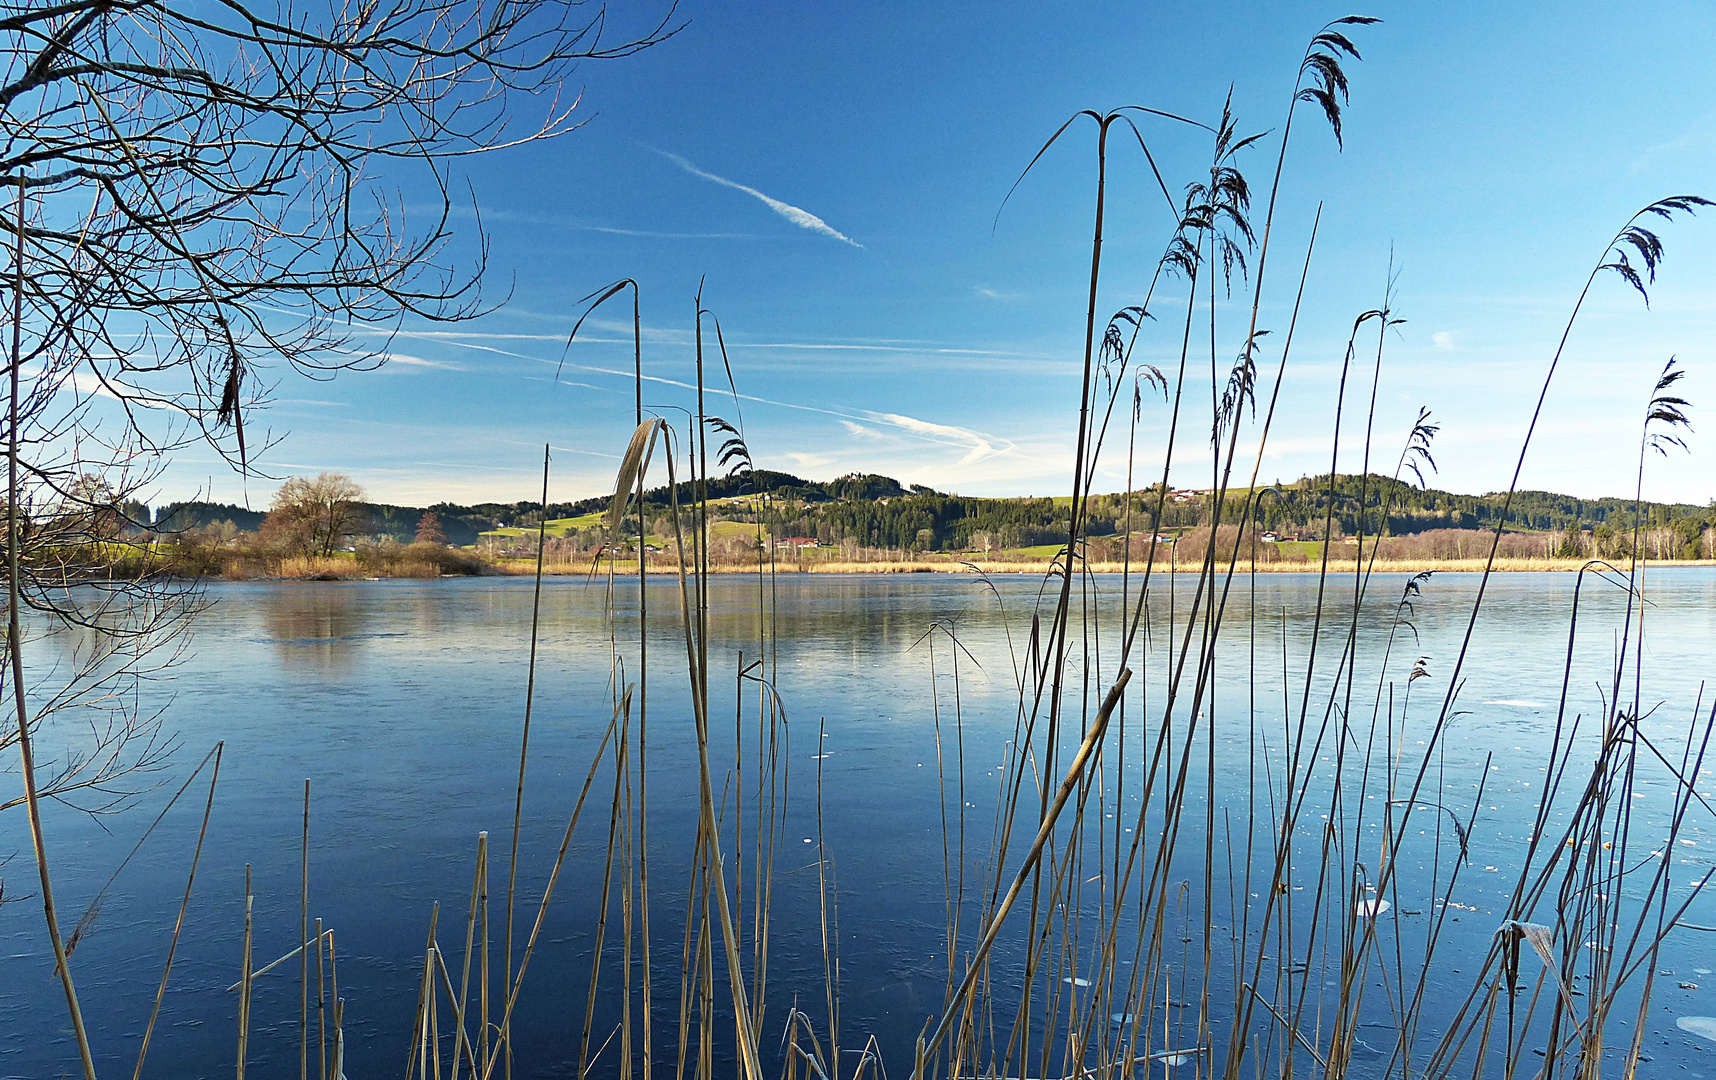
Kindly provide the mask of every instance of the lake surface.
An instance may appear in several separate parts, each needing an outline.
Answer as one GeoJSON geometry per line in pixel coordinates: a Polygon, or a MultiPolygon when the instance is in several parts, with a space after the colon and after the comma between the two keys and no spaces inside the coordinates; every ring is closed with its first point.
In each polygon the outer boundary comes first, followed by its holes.
{"type": "MultiPolygon", "coordinates": [[[[298,942],[301,799],[311,780],[311,914],[336,929],[353,1079],[404,1069],[432,904],[442,902],[440,939],[452,962],[462,938],[478,830],[491,833],[491,882],[505,882],[530,640],[532,582],[513,578],[426,582],[214,584],[183,663],[140,691],[179,746],[159,788],[105,820],[50,806],[45,826],[63,924],[70,926],[203,754],[224,739],[222,771],[189,918],[149,1057],[148,1075],[227,1075],[234,1058],[246,867],[252,866],[257,965],[286,953],[298,942]]],[[[898,1075],[909,1074],[912,1041],[945,998],[942,771],[962,738],[972,869],[986,846],[1017,706],[1014,666],[1023,660],[1041,580],[941,575],[783,576],[775,587],[773,678],[786,710],[787,806],[773,898],[765,1045],[773,1049],[794,998],[820,1012],[824,976],[817,868],[824,853],[837,886],[843,1046],[876,1035],[898,1075]],[[955,686],[951,641],[931,624],[951,628],[962,646],[955,686]],[[819,769],[824,844],[815,843],[819,769]]],[[[1560,689],[1572,574],[1493,577],[1446,746],[1447,799],[1468,814],[1476,772],[1492,766],[1473,836],[1474,864],[1457,891],[1464,919],[1444,947],[1480,961],[1508,886],[1506,856],[1520,848],[1560,689]]],[[[617,584],[609,620],[607,583],[567,577],[545,583],[520,858],[520,914],[528,926],[585,775],[612,716],[614,640],[629,674],[636,665],[636,589],[617,584]]],[[[206,789],[194,784],[115,883],[72,963],[103,1075],[130,1074],[185,883],[206,789]]],[[[598,773],[516,1012],[516,1077],[575,1073],[606,840],[611,771],[598,773]]],[[[694,746],[676,594],[651,586],[650,713],[652,940],[678,957],[697,808],[694,746]]],[[[1276,574],[1236,585],[1216,681],[1221,805],[1242,780],[1244,709],[1281,721],[1283,648],[1289,659],[1288,700],[1296,711],[1319,582],[1314,575],[1276,574]],[[1258,660],[1252,661],[1246,616],[1255,608],[1258,660]],[[1275,673],[1248,683],[1252,662],[1275,673]]],[[[1716,661],[1716,571],[1673,567],[1648,575],[1641,699],[1652,711],[1641,726],[1659,745],[1682,746],[1716,661]]],[[[36,899],[0,904],[0,1078],[70,1075],[77,1065],[36,899]]],[[[1647,1055],[1685,1075],[1716,1075],[1716,1044],[1676,1028],[1678,1017],[1716,1015],[1716,934],[1675,930],[1653,994],[1647,1055]]],[[[716,787],[726,784],[740,654],[756,659],[759,595],[754,578],[718,576],[711,587],[711,695],[717,733],[716,787]]],[[[1421,655],[1430,674],[1412,692],[1439,702],[1465,630],[1478,577],[1446,573],[1426,584],[1391,662],[1398,684],[1421,655]]],[[[258,981],[250,1037],[251,1076],[296,1076],[299,992],[295,960],[258,981]]],[[[1616,643],[1624,594],[1587,583],[1569,711],[1596,712],[1616,643]]],[[[1128,710],[1160,700],[1169,670],[1168,630],[1192,578],[1154,589],[1148,639],[1134,658],[1128,710]]],[[[1372,581],[1361,632],[1360,699],[1376,692],[1375,670],[1405,577],[1372,581]]],[[[35,892],[26,820],[18,808],[0,816],[0,871],[7,900],[35,892]]],[[[1708,812],[1695,807],[1675,859],[1676,890],[1712,867],[1716,838],[1708,812]]],[[[1117,643],[1110,629],[1094,650],[1075,652],[1067,676],[1107,690],[1117,643]]],[[[657,990],[658,1066],[670,1075],[678,977],[657,990]]],[[[1110,732],[1111,767],[1136,770],[1140,744],[1135,711],[1129,730],[1110,732]]],[[[1326,622],[1313,704],[1325,698],[1341,629],[1326,622]]],[[[28,655],[33,682],[50,683],[62,644],[39,642],[28,655]]],[[[77,731],[61,724],[40,738],[39,757],[68,753],[77,731]]],[[[1668,787],[1644,785],[1640,820],[1667,808],[1668,787]]],[[[1697,897],[1685,919],[1716,926],[1716,896],[1697,897]]],[[[1352,586],[1331,580],[1329,606],[1344,621],[1352,586]]],[[[1120,581],[1098,579],[1106,619],[1120,581]]],[[[1086,815],[1114,813],[1107,787],[1086,815]]]]}

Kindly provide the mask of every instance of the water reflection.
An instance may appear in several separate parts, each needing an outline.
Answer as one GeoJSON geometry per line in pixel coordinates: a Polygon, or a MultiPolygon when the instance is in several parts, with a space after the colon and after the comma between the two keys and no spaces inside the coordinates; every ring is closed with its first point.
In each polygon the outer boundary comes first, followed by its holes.
{"type": "MultiPolygon", "coordinates": [[[[515,796],[533,593],[528,579],[214,586],[215,607],[197,622],[195,651],[172,681],[144,688],[146,706],[171,704],[170,729],[190,747],[226,740],[219,793],[186,933],[152,1054],[199,1075],[231,1066],[235,1018],[224,988],[236,978],[248,864],[254,867],[257,957],[270,960],[291,950],[299,934],[303,779],[313,778],[310,915],[338,928],[353,1076],[398,1067],[400,1032],[411,1032],[426,925],[438,900],[443,927],[464,920],[477,830],[491,830],[491,872],[501,881],[515,796]]],[[[1015,669],[1027,663],[1040,580],[1003,578],[995,595],[970,576],[794,577],[765,588],[735,575],[711,582],[711,661],[723,785],[734,755],[735,670],[756,658],[758,611],[767,609],[781,638],[770,643],[768,676],[784,696],[791,731],[781,750],[792,781],[771,928],[771,1001],[814,1000],[824,992],[816,837],[825,828],[847,1029],[876,1036],[909,1071],[911,1046],[945,990],[943,858],[935,701],[939,689],[941,735],[958,732],[970,801],[971,859],[984,849],[1005,750],[1016,723],[1015,669]],[[963,649],[957,685],[944,639],[913,648],[932,621],[954,627],[963,649]]],[[[1462,717],[1446,739],[1450,799],[1467,812],[1470,768],[1494,757],[1473,851],[1516,853],[1540,788],[1538,766],[1560,688],[1571,575],[1497,576],[1463,676],[1462,717]]],[[[520,856],[521,889],[536,902],[611,709],[610,662],[637,669],[637,589],[617,582],[612,619],[604,615],[605,584],[570,577],[545,584],[520,856]]],[[[201,818],[186,797],[120,879],[125,897],[79,948],[76,964],[104,1075],[133,1065],[135,1024],[151,1009],[164,932],[175,920],[201,818]]],[[[651,580],[649,734],[652,941],[677,956],[696,821],[696,759],[676,582],[651,580]]],[[[1243,713],[1254,706],[1279,733],[1288,698],[1275,679],[1289,653],[1297,709],[1319,587],[1314,575],[1273,575],[1231,599],[1233,646],[1217,669],[1220,783],[1238,793],[1249,760],[1243,713]],[[1244,615],[1257,612],[1256,656],[1244,615]]],[[[520,1010],[519,1074],[547,1075],[564,1066],[567,1001],[582,1014],[606,813],[575,841],[520,1010]]],[[[1645,678],[1666,707],[1642,721],[1650,738],[1671,742],[1716,651],[1716,572],[1694,570],[1651,579],[1645,678]]],[[[0,908],[0,1075],[56,1075],[69,1060],[51,959],[25,904],[0,908]]],[[[1139,726],[1156,724],[1195,582],[1163,582],[1139,637],[1130,710],[1119,718],[1090,816],[1126,830],[1146,760],[1139,726]]],[[[64,906],[81,911],[169,795],[165,788],[143,814],[99,826],[50,807],[48,826],[64,906]]],[[[1445,686],[1464,633],[1477,578],[1445,574],[1426,589],[1395,652],[1400,672],[1424,654],[1434,687],[1445,686]]],[[[288,1075],[298,1053],[296,965],[259,989],[250,1063],[261,1074],[288,1075]]],[[[1478,861],[1443,933],[1458,956],[1487,950],[1508,886],[1478,861]]],[[[1587,601],[1577,660],[1582,674],[1604,670],[1625,597],[1599,594],[1587,601]]],[[[1365,665],[1381,658],[1404,578],[1374,582],[1358,640],[1365,665]]],[[[1106,627],[1097,647],[1069,658],[1069,684],[1111,679],[1118,649],[1106,627]]],[[[1332,582],[1322,646],[1335,655],[1344,641],[1351,586],[1332,582]]],[[[1689,938],[1665,968],[1716,968],[1707,943],[1689,938]]],[[[19,818],[0,816],[0,856],[29,847],[19,818]]],[[[1100,579],[1105,627],[1114,626],[1118,581],[1100,579]]],[[[1337,670],[1333,658],[1320,665],[1311,700],[1323,701],[1337,670]]],[[[1659,1063],[1696,1062],[1688,1048],[1652,1046],[1659,1063]]],[[[1699,899],[1687,919],[1716,923],[1716,900],[1699,899]]],[[[1708,861],[1702,837],[1678,857],[1708,861]]],[[[1576,707],[1587,710],[1599,695],[1576,689],[1576,707]]]]}
{"type": "Polygon", "coordinates": [[[309,584],[293,589],[269,589],[256,596],[267,638],[282,664],[302,671],[349,667],[365,642],[376,635],[368,632],[375,610],[373,599],[359,596],[360,585],[339,583],[335,584],[309,584]]]}

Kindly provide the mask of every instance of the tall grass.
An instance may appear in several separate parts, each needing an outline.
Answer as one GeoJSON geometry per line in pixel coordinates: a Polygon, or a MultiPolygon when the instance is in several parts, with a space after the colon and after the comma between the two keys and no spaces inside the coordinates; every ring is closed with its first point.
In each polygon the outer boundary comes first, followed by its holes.
{"type": "MultiPolygon", "coordinates": [[[[430,914],[406,1069],[420,1078],[513,1076],[515,1014],[587,801],[608,827],[576,878],[597,906],[576,1043],[578,1075],[848,1079],[908,1071],[915,1078],[1204,1076],[1597,1076],[1607,1042],[1625,1025],[1623,1072],[1636,1069],[1661,950],[1708,876],[1681,893],[1667,854],[1705,801],[1694,788],[1716,720],[1700,701],[1676,746],[1652,741],[1641,671],[1644,584],[1636,530],[1628,567],[1583,562],[1575,578],[1559,696],[1524,854],[1496,870],[1513,882],[1480,955],[1448,926],[1459,882],[1484,853],[1477,829],[1491,764],[1453,795],[1449,736],[1490,577],[1517,553],[1499,525],[1472,554],[1480,574],[1458,652],[1438,665],[1415,652],[1415,619],[1433,584],[1419,573],[1386,597],[1375,575],[1434,536],[1332,542],[1336,466],[1356,442],[1368,478],[1374,440],[1392,297],[1355,317],[1340,368],[1315,603],[1300,657],[1259,599],[1256,571],[1273,561],[1253,526],[1270,491],[1256,483],[1287,372],[1322,215],[1313,218],[1285,332],[1264,328],[1265,279],[1299,106],[1312,106],[1340,141],[1356,30],[1376,21],[1352,16],[1324,26],[1305,50],[1282,125],[1261,229],[1253,228],[1245,157],[1265,136],[1241,136],[1230,102],[1212,126],[1209,168],[1175,200],[1143,134],[1149,122],[1194,122],[1143,107],[1079,113],[1045,142],[1033,166],[1084,119],[1095,122],[1095,201],[1069,531],[1030,611],[1012,611],[980,567],[973,579],[1001,610],[1016,713],[1004,754],[986,850],[967,816],[969,737],[960,680],[976,659],[951,625],[924,628],[937,771],[946,968],[944,997],[913,1046],[881,1045],[842,1029],[838,856],[823,845],[821,749],[813,790],[821,985],[781,1008],[770,972],[774,909],[790,799],[788,704],[778,689],[773,550],[756,545],[756,634],[725,664],[711,642],[710,430],[721,440],[714,467],[744,473],[752,460],[719,322],[695,296],[696,404],[676,425],[644,408],[638,286],[628,279],[591,294],[592,308],[631,287],[639,397],[605,525],[611,547],[636,540],[636,583],[619,588],[617,559],[605,560],[611,709],[540,895],[525,895],[518,873],[547,542],[540,534],[502,932],[491,933],[488,833],[478,835],[456,981],[430,914]],[[676,606],[696,757],[696,820],[683,895],[651,894],[647,735],[649,600],[659,594],[676,606]],[[1099,326],[1111,133],[1136,142],[1166,201],[1174,228],[1145,293],[1099,326]],[[1123,408],[1129,489],[1143,411],[1167,410],[1162,472],[1136,530],[1149,541],[1117,551],[1119,580],[1097,577],[1085,516],[1116,408],[1123,408]],[[1620,588],[1627,598],[1599,713],[1570,712],[1586,584],[1620,588]],[[1160,520],[1186,431],[1211,448],[1212,520],[1240,523],[1169,539],[1160,520]],[[621,535],[654,467],[665,471],[672,549],[650,574],[642,531],[621,535]],[[1157,282],[1183,282],[1186,303],[1163,330],[1179,357],[1171,374],[1133,362],[1138,336],[1154,328],[1157,282]],[[705,321],[723,360],[735,421],[706,411],[705,321]],[[732,762],[717,761],[717,710],[732,678],[732,762]],[[1647,818],[1633,800],[1647,782],[1672,790],[1665,818],[1647,818]],[[651,914],[684,912],[678,941],[653,937],[651,914]],[[661,1030],[659,988],[678,983],[671,1025],[661,1030]],[[1270,391],[1259,417],[1257,384],[1278,340],[1270,391]]],[[[1554,349],[1515,464],[1510,501],[1557,368],[1589,294],[1608,275],[1645,293],[1663,257],[1662,241],[1640,222],[1692,213],[1706,201],[1683,195],[1648,205],[1605,244],[1554,349]]],[[[315,947],[317,1040],[323,1077],[341,1077],[344,1039],[333,930],[311,925],[309,789],[306,785],[299,937],[301,1077],[311,1072],[308,948],[315,947]]],[[[1648,397],[1639,456],[1674,447],[1687,418],[1669,367],[1648,397]]],[[[1379,496],[1380,514],[1428,467],[1437,429],[1421,411],[1379,496]]],[[[237,1056],[243,1076],[254,980],[248,897],[237,1056]]]]}

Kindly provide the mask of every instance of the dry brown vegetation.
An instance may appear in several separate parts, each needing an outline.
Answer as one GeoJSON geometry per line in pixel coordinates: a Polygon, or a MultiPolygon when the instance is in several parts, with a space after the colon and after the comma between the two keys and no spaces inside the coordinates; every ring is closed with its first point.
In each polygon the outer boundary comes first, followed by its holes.
{"type": "MultiPolygon", "coordinates": [[[[1381,572],[1483,570],[1494,544],[1497,570],[1576,571],[1593,558],[1624,559],[1630,554],[1631,534],[1594,536],[1588,531],[1572,541],[1563,533],[1502,533],[1498,544],[1492,530],[1438,529],[1402,536],[1333,541],[1326,545],[1330,567],[1351,567],[1356,560],[1381,572]]],[[[848,543],[837,547],[777,551],[763,563],[776,573],[854,573],[945,572],[1040,573],[1063,560],[1059,554],[1030,556],[1018,551],[949,553],[867,548],[848,543]]],[[[1157,572],[1199,572],[1210,546],[1210,530],[1204,526],[1169,535],[1134,534],[1129,543],[1116,536],[1083,537],[1077,564],[1094,573],[1120,573],[1149,560],[1151,546],[1157,547],[1157,572]]],[[[1260,531],[1251,529],[1241,543],[1238,526],[1223,526],[1217,531],[1216,560],[1268,572],[1316,572],[1322,567],[1324,544],[1317,542],[1279,543],[1264,541],[1260,531]]],[[[549,537],[544,548],[543,572],[550,574],[635,573],[635,546],[614,557],[598,544],[549,537]]],[[[1683,544],[1671,529],[1640,530],[1640,560],[1655,565],[1697,565],[1716,559],[1716,530],[1704,531],[1699,560],[1680,556],[1683,544]]],[[[754,573],[758,564],[759,545],[749,537],[727,537],[710,543],[708,570],[718,573],[754,573]]],[[[520,543],[492,560],[499,573],[528,574],[536,572],[535,543],[520,543]]],[[[672,573],[678,564],[671,552],[648,554],[650,572],[672,573]]]]}
{"type": "Polygon", "coordinates": [[[160,563],[178,576],[199,579],[249,580],[275,578],[302,579],[355,579],[379,577],[434,578],[451,575],[473,575],[489,572],[491,564],[470,551],[438,543],[367,542],[356,545],[354,551],[328,555],[303,554],[294,548],[272,545],[256,534],[242,534],[231,540],[212,539],[191,531],[163,541],[157,546],[160,563]]]}
{"type": "MultiPolygon", "coordinates": [[[[1264,273],[1294,119],[1307,113],[1339,133],[1358,18],[1342,18],[1312,37],[1290,92],[1262,226],[1254,231],[1242,153],[1263,136],[1241,137],[1228,108],[1212,126],[1210,163],[1178,199],[1161,184],[1175,226],[1148,289],[1104,324],[1097,316],[1111,134],[1142,145],[1153,124],[1195,123],[1148,108],[1080,112],[1042,147],[1094,125],[1098,180],[1066,560],[1050,564],[1034,609],[1001,613],[1014,634],[1010,739],[982,748],[995,776],[993,820],[968,816],[962,706],[936,692],[920,710],[937,735],[943,852],[945,984],[913,1046],[884,1046],[842,1028],[836,854],[822,844],[821,775],[792,789],[816,804],[815,846],[787,843],[787,705],[776,686],[767,550],[756,550],[758,617],[733,671],[711,646],[711,576],[722,560],[706,487],[713,468],[749,468],[742,428],[702,412],[706,362],[725,357],[718,325],[697,296],[697,413],[677,428],[642,413],[619,468],[605,542],[641,544],[623,525],[653,466],[668,473],[667,549],[646,583],[678,607],[666,626],[640,602],[634,623],[612,618],[610,708],[540,895],[519,888],[519,837],[531,745],[542,585],[537,577],[510,846],[503,885],[486,831],[477,835],[468,899],[429,913],[404,1071],[422,1077],[501,1077],[513,1068],[513,1021],[558,890],[589,889],[601,913],[577,934],[590,965],[576,1067],[655,1075],[792,1079],[1039,1077],[1126,1079],[1190,1065],[1193,1076],[1595,1077],[1610,1050],[1627,1076],[1639,1069],[1652,980],[1690,899],[1670,857],[1691,813],[1716,713],[1692,712],[1676,745],[1649,743],[1636,632],[1639,564],[1581,563],[1568,615],[1561,701],[1540,745],[1542,794],[1521,845],[1494,867],[1506,882],[1482,932],[1456,941],[1445,922],[1455,887],[1485,842],[1474,833],[1491,768],[1449,785],[1443,753],[1490,574],[1514,560],[1552,559],[1539,536],[1403,537],[1321,548],[1314,629],[1273,674],[1276,626],[1228,596],[1247,565],[1299,567],[1293,552],[1254,543],[1261,466],[1294,327],[1262,341],[1264,273]],[[664,679],[684,680],[690,723],[668,729],[696,747],[696,818],[688,888],[652,895],[649,747],[664,679]],[[1427,574],[1407,580],[1379,620],[1363,601],[1384,561],[1433,556],[1483,563],[1461,650],[1430,669],[1407,650],[1427,574]],[[1144,547],[1103,550],[1082,516],[1099,457],[1125,453],[1129,478],[1144,407],[1171,417],[1161,474],[1135,484],[1161,497],[1124,530],[1144,547]],[[788,994],[769,979],[775,890],[789,848],[817,902],[797,937],[821,942],[821,993],[788,994]],[[1163,541],[1161,515],[1176,451],[1207,440],[1215,452],[1214,522],[1233,499],[1240,524],[1163,541]],[[1575,670],[1582,591],[1598,580],[1626,596],[1610,669],[1575,670]],[[1159,279],[1184,284],[1184,314],[1163,312],[1180,360],[1169,373],[1132,362],[1159,279]],[[684,645],[684,668],[645,667],[650,634],[684,645]],[[1590,676],[1605,685],[1599,709],[1569,709],[1567,687],[1590,676]],[[1164,614],[1151,579],[1177,570],[1196,575],[1164,614]],[[1249,780],[1218,790],[1218,746],[1237,754],[1249,780]],[[1083,559],[1121,571],[1102,608],[1083,559]],[[652,933],[650,918],[669,907],[686,915],[683,937],[652,933]],[[1218,674],[1248,673],[1253,700],[1216,692],[1218,674]],[[572,848],[587,808],[606,837],[572,848]],[[695,496],[680,506],[677,470],[689,459],[695,496]],[[599,1001],[620,1002],[613,1027],[596,1024],[599,1001]],[[1647,782],[1665,795],[1649,810],[1633,800],[1647,782]],[[1238,347],[1216,351],[1218,322],[1238,347]]],[[[301,1076],[318,1054],[340,1078],[345,1044],[334,934],[310,918],[310,791],[306,784],[298,949],[301,1076]]],[[[1387,297],[1355,319],[1342,368],[1329,477],[1343,445],[1369,456],[1374,404],[1392,312],[1387,297]]],[[[1664,250],[1646,224],[1685,215],[1704,200],[1674,196],[1624,222],[1572,308],[1566,333],[1598,279],[1646,290],[1664,250]]],[[[221,575],[254,563],[318,573],[334,563],[220,542],[186,554],[221,575]]],[[[253,898],[247,896],[237,1001],[237,1073],[243,1077],[250,1033],[291,1019],[252,1016],[253,898]]],[[[1685,419],[1661,380],[1645,413],[1639,454],[1685,419]]],[[[1435,428],[1421,412],[1393,472],[1397,481],[1428,467],[1435,428]]],[[[951,686],[961,677],[955,627],[937,624],[923,633],[951,686]]],[[[446,565],[412,545],[354,553],[354,565],[446,565]]],[[[908,552],[847,559],[818,566],[917,568],[908,552]]],[[[64,951],[59,968],[74,1026],[83,1029],[64,951]]],[[[1304,290],[1316,234],[1313,225],[1296,279],[1304,290]]],[[[540,544],[535,571],[564,564],[540,544]]],[[[1538,411],[1561,357],[1550,355],[1538,411]]]]}

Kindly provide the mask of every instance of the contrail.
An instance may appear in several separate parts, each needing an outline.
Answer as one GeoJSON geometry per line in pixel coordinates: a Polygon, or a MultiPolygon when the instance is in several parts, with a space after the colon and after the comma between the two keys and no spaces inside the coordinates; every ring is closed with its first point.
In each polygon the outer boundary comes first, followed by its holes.
{"type": "Polygon", "coordinates": [[[660,154],[688,173],[721,185],[750,195],[761,201],[777,214],[798,226],[840,241],[860,249],[865,247],[833,228],[817,216],[805,210],[774,198],[756,189],[733,181],[698,168],[686,159],[678,155],[658,150],[660,154]]]}

